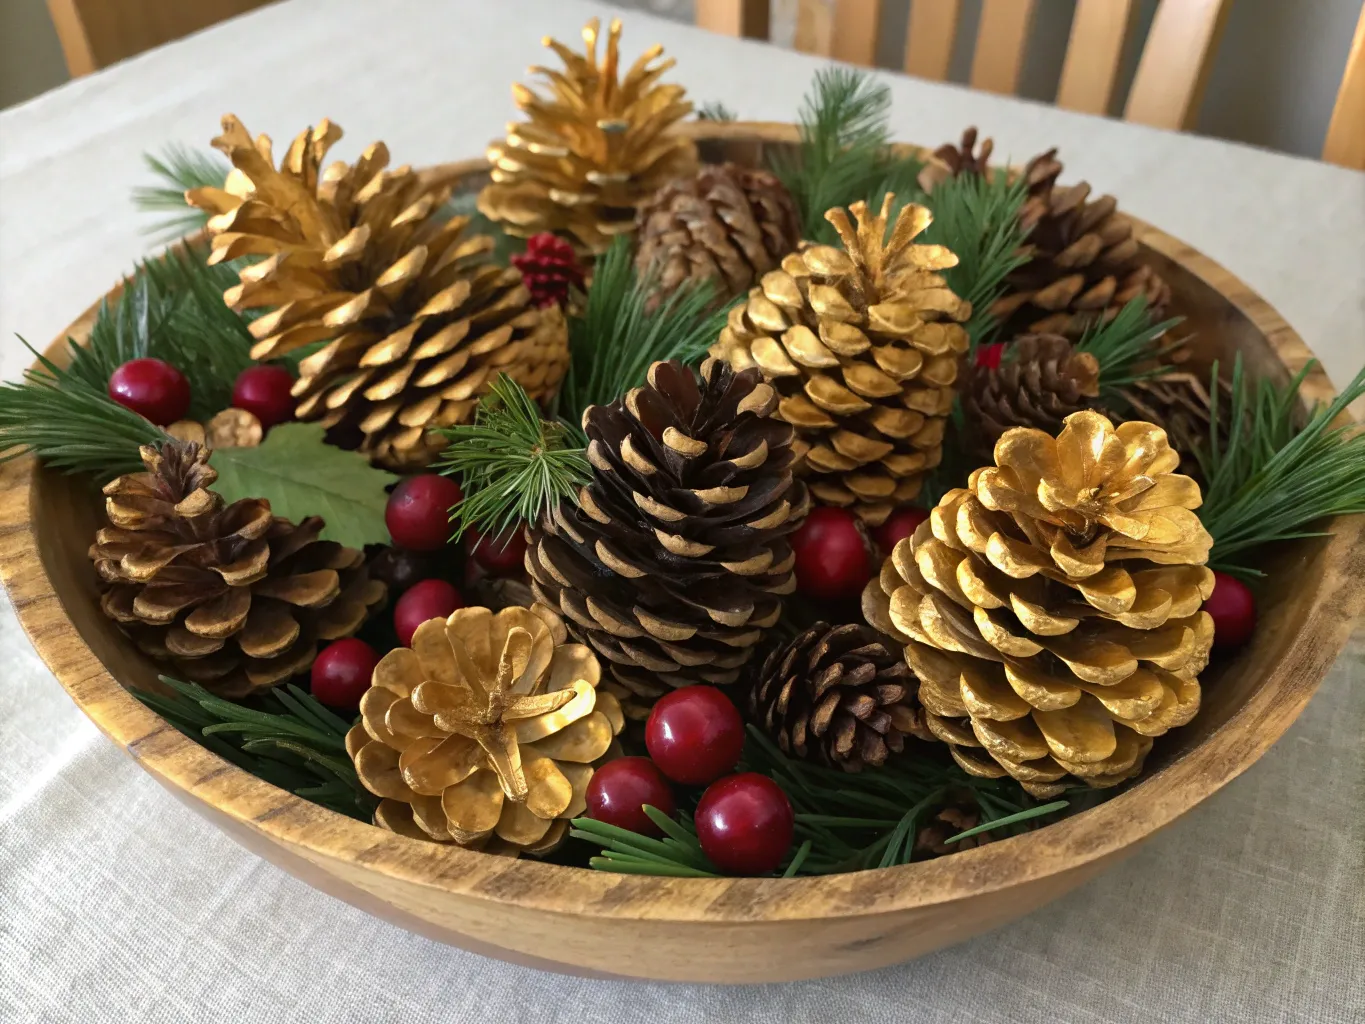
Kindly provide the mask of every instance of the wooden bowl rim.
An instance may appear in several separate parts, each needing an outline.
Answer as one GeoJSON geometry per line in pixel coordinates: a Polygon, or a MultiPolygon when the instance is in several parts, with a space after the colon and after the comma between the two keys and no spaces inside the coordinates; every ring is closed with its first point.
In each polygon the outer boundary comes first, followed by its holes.
{"type": "MultiPolygon", "coordinates": [[[[1305,631],[1296,637],[1257,692],[1203,742],[1108,801],[1045,828],[938,859],[883,869],[795,879],[686,879],[622,875],[525,859],[515,860],[409,839],[333,812],[272,786],[207,751],[136,700],[105,668],[73,625],[50,582],[35,531],[35,459],[27,457],[0,465],[0,573],[19,619],[35,648],[82,711],[164,785],[197,799],[313,862],[346,864],[394,879],[491,904],[608,919],[720,923],[848,918],[916,909],[1019,886],[1070,871],[1142,841],[1239,775],[1281,735],[1307,702],[1349,635],[1351,615],[1317,614],[1359,591],[1358,581],[1318,582],[1305,631]]],[[[1288,371],[1298,372],[1314,357],[1305,344],[1266,301],[1209,258],[1133,217],[1140,242],[1173,260],[1220,294],[1261,330],[1288,371]]],[[[684,128],[693,138],[795,142],[795,126],[761,122],[697,123],[684,128]]],[[[1326,557],[1329,565],[1345,559],[1365,533],[1365,515],[1335,519],[1326,557]]],[[[1302,393],[1308,401],[1331,399],[1335,392],[1319,366],[1304,381],[1302,393]]],[[[48,358],[62,358],[67,336],[84,336],[98,302],[47,348],[48,358]]],[[[444,176],[466,175],[487,168],[485,160],[469,160],[432,169],[444,176]]]]}

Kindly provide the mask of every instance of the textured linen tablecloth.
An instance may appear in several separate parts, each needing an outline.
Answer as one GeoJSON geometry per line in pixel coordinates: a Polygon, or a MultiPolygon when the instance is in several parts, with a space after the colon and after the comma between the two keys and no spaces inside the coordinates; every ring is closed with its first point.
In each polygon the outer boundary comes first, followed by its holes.
{"type": "MultiPolygon", "coordinates": [[[[586,981],[505,965],[416,937],[325,896],[245,852],[161,789],[77,711],[30,647],[6,601],[0,625],[0,1021],[536,1021],[665,1022],[698,1020],[988,1022],[1358,1022],[1365,1018],[1365,651],[1359,634],[1301,718],[1256,766],[1100,879],[1012,926],[906,965],[832,980],[748,988],[586,981]]],[[[508,86],[542,58],[541,34],[573,41],[587,16],[615,11],[578,0],[330,0],[289,0],[66,86],[0,117],[0,376],[13,380],[30,360],[14,333],[42,347],[150,248],[128,191],[144,178],[138,155],[172,140],[203,146],[226,110],[283,143],[325,115],[346,128],[342,157],[381,137],[399,161],[421,164],[476,155],[514,113],[508,86]]],[[[896,137],[936,145],[974,122],[997,139],[997,153],[1019,159],[1059,144],[1067,178],[1119,195],[1124,208],[1200,248],[1262,293],[1306,339],[1339,385],[1365,362],[1365,175],[1248,148],[1138,127],[891,75],[896,137]]],[[[819,60],[629,13],[626,53],[663,41],[695,100],[722,100],[750,119],[790,120],[819,60]]]]}

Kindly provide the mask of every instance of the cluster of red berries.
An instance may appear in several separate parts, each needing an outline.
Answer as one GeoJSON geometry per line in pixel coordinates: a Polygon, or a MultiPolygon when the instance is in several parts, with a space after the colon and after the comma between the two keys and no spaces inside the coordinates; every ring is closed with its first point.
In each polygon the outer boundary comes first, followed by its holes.
{"type": "MultiPolygon", "coordinates": [[[[159,426],[166,426],[185,418],[191,403],[191,388],[188,380],[179,369],[158,358],[144,357],[127,361],[115,369],[108,382],[108,393],[111,399],[159,426]]],[[[261,364],[244,369],[235,380],[232,395],[232,406],[253,413],[265,429],[293,418],[295,405],[291,391],[295,382],[289,371],[277,365],[261,364]]]]}
{"type": "Polygon", "coordinates": [[[692,787],[706,787],[696,807],[694,822],[703,853],[722,871],[740,875],[765,875],[777,870],[792,845],[795,818],[788,798],[774,780],[755,772],[733,773],[743,749],[744,727],[739,712],[729,698],[716,688],[699,685],[679,689],[659,699],[646,722],[645,739],[649,757],[624,757],[607,763],[596,771],[587,790],[588,815],[593,818],[647,836],[658,836],[662,832],[643,810],[646,804],[671,817],[677,810],[671,783],[692,787]]]}

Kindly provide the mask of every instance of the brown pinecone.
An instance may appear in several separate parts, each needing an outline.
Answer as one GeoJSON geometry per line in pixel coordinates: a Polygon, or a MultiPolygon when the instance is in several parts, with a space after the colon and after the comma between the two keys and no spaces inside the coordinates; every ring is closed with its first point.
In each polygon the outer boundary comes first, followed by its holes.
{"type": "Polygon", "coordinates": [[[800,243],[800,224],[794,201],[779,179],[767,171],[728,164],[703,166],[694,176],[672,180],[641,206],[637,214],[637,268],[642,275],[654,271],[656,295],[669,295],[686,282],[713,281],[718,305],[745,291],[800,243]]]}
{"type": "Polygon", "coordinates": [[[1067,415],[1091,406],[1098,395],[1099,364],[1093,354],[1075,351],[1071,342],[1058,334],[1023,335],[1008,347],[1005,359],[997,369],[975,368],[963,396],[963,407],[974,454],[990,463],[996,440],[1011,427],[1035,427],[1054,434],[1060,430],[1067,415]]]}
{"type": "MultiPolygon", "coordinates": [[[[1205,484],[1203,472],[1194,452],[1209,448],[1211,428],[1211,399],[1208,389],[1198,375],[1186,372],[1171,372],[1155,378],[1136,381],[1122,389],[1122,394],[1131,408],[1124,418],[1144,420],[1165,428],[1171,446],[1181,455],[1180,471],[1205,484]]],[[[1220,404],[1226,411],[1231,398],[1231,384],[1219,378],[1220,404]]],[[[1226,415],[1220,417],[1219,448],[1226,442],[1226,415]]]]}
{"type": "Polygon", "coordinates": [[[977,151],[978,129],[973,126],[964,130],[959,144],[948,143],[935,150],[919,175],[918,182],[925,192],[932,192],[935,186],[947,178],[969,173],[981,175],[989,169],[989,159],[993,151],[993,140],[988,138],[981,141],[980,151],[977,151]]]}
{"type": "Polygon", "coordinates": [[[758,672],[748,696],[748,716],[789,755],[856,772],[865,765],[882,766],[890,753],[901,753],[906,734],[933,742],[915,693],[918,684],[897,648],[874,630],[861,624],[830,625],[819,621],[798,636],[771,652],[758,672]]]}
{"type": "Polygon", "coordinates": [[[89,552],[104,586],[100,606],[154,659],[172,662],[177,672],[224,697],[238,697],[279,683],[311,666],[319,642],[351,635],[386,595],[385,585],[368,577],[362,552],[318,539],[324,520],[312,516],[297,525],[272,515],[268,501],[246,498],[226,506],[220,495],[208,489],[218,476],[208,462],[209,450],[194,442],[169,441],[160,447],[143,446],[140,452],[147,472],[121,476],[104,487],[109,526],[99,531],[89,552]]]}
{"type": "Polygon", "coordinates": [[[963,850],[974,848],[992,841],[995,837],[989,832],[966,838],[956,843],[947,844],[946,840],[965,831],[972,829],[981,823],[980,811],[968,794],[962,802],[950,804],[938,811],[918,828],[913,848],[913,854],[927,857],[940,856],[963,850]]]}
{"type": "Polygon", "coordinates": [[[577,505],[564,501],[533,530],[525,563],[538,600],[563,613],[573,635],[595,648],[611,671],[601,685],[621,698],[629,715],[640,718],[667,689],[696,683],[733,684],[766,630],[780,619],[783,595],[794,590],[793,555],[788,539],[810,505],[805,486],[792,478],[792,427],[772,417],[779,397],[756,369],[735,374],[720,360],[706,360],[700,375],[677,361],[652,364],[647,384],[608,406],[591,406],[582,418],[594,477],[579,493],[577,505]]]}
{"type": "Polygon", "coordinates": [[[1030,193],[1020,215],[1031,228],[1027,243],[1032,259],[1007,276],[1008,291],[992,307],[1008,334],[1025,331],[1033,333],[1058,333],[1074,339],[1096,324],[1109,321],[1132,298],[1144,296],[1154,316],[1159,319],[1170,299],[1170,287],[1142,258],[1129,221],[1117,209],[1117,202],[1111,195],[1090,200],[1090,186],[1083,182],[1069,187],[1055,184],[1062,169],[1053,149],[1034,157],[1024,169],[1030,193]]]}

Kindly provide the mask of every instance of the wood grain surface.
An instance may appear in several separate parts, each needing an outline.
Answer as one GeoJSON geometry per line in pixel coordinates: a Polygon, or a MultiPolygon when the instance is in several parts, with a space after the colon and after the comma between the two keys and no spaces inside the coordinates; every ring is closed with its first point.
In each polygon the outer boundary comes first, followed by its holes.
{"type": "MultiPolygon", "coordinates": [[[[1205,672],[1203,710],[1191,725],[1159,739],[1145,777],[1111,800],[1042,830],[939,859],[890,869],[805,879],[680,879],[627,876],[503,858],[407,839],[327,811],[251,776],[189,740],[124,690],[153,680],[156,671],[99,611],[87,549],[99,518],[99,496],[86,482],[43,470],[27,457],[0,466],[0,576],[35,647],[79,707],[169,791],[253,851],[316,887],[409,929],[472,950],[539,967],[590,975],[718,982],[762,982],[821,976],[884,966],[960,941],[1039,907],[1097,874],[1246,769],[1279,737],[1304,707],[1343,645],[1363,600],[1365,516],[1337,519],[1326,538],[1287,544],[1269,554],[1259,629],[1249,647],[1205,672]]],[[[1240,351],[1252,370],[1284,380],[1312,357],[1300,339],[1265,302],[1216,264],[1149,225],[1137,223],[1138,237],[1169,280],[1202,366],[1240,351]]],[[[796,138],[791,126],[766,124],[688,125],[706,156],[753,164],[796,138]]],[[[1328,379],[1316,369],[1303,384],[1308,402],[1333,395],[1328,379]]],[[[487,174],[482,160],[456,166],[471,188],[487,174]]],[[[93,318],[93,309],[71,326],[69,335],[83,339],[93,318]]],[[[48,349],[60,361],[65,336],[48,349]]]]}

